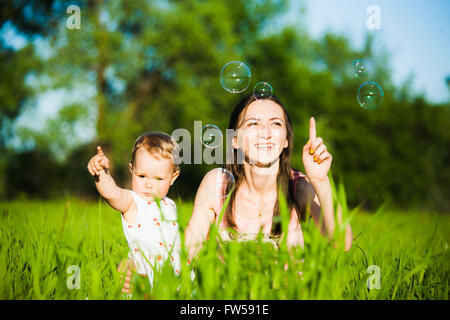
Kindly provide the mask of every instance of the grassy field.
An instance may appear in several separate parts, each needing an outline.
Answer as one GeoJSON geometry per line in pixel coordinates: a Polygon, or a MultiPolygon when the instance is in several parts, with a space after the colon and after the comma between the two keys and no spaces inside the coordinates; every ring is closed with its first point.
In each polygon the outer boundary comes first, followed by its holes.
{"type": "MultiPolygon", "coordinates": [[[[181,274],[178,278],[167,265],[156,277],[153,291],[146,279],[137,275],[133,277],[134,299],[366,299],[448,299],[449,265],[448,245],[449,241],[450,219],[449,215],[417,212],[400,212],[381,210],[376,213],[366,213],[355,210],[351,222],[355,239],[352,249],[345,253],[339,240],[335,248],[322,237],[313,223],[303,226],[305,241],[305,250],[288,251],[283,248],[276,250],[269,244],[260,242],[220,244],[213,235],[205,245],[198,260],[187,266],[185,255],[181,274]],[[191,280],[191,269],[196,273],[195,279],[191,280]]],[[[117,266],[120,261],[127,256],[128,248],[122,229],[120,214],[111,209],[105,202],[90,203],[68,198],[64,200],[51,202],[23,201],[0,203],[1,224],[0,229],[0,299],[123,299],[117,266]]],[[[179,223],[183,233],[191,213],[192,204],[178,202],[179,223]]]]}

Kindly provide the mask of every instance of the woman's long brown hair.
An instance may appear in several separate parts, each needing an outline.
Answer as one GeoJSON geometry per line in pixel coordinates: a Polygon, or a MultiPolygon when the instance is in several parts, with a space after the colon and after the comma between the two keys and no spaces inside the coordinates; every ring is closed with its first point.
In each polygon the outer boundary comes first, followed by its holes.
{"type": "MultiPolygon", "coordinates": [[[[273,96],[269,99],[281,107],[284,113],[286,129],[286,136],[288,143],[288,147],[284,148],[279,158],[279,170],[277,176],[277,186],[280,187],[287,202],[290,213],[294,206],[297,211],[297,216],[299,211],[295,202],[293,193],[290,187],[291,173],[291,155],[293,147],[293,132],[289,116],[281,101],[277,97],[273,96]]],[[[235,187],[232,193],[227,207],[225,210],[223,218],[226,226],[230,228],[236,229],[234,217],[234,207],[237,191],[241,185],[245,178],[244,164],[238,164],[238,152],[243,152],[240,150],[235,150],[232,146],[232,141],[227,141],[228,148],[227,153],[226,169],[230,171],[233,175],[235,180],[235,187]]],[[[239,127],[239,117],[256,98],[251,93],[240,100],[234,109],[231,115],[228,129],[233,129],[234,133],[239,127]]],[[[278,236],[281,232],[281,224],[278,218],[272,225],[272,233],[278,236]]],[[[274,207],[274,212],[273,217],[279,217],[280,213],[279,202],[279,194],[274,207]]],[[[226,137],[231,140],[233,137],[226,137]]]]}

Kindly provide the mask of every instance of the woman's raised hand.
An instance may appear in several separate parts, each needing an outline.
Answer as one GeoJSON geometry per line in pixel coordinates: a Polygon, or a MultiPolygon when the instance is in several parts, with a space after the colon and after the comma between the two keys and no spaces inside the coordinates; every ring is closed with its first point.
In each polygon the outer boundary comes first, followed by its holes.
{"type": "Polygon", "coordinates": [[[105,155],[101,147],[97,145],[97,154],[91,158],[87,166],[88,169],[92,176],[99,175],[101,171],[105,169],[109,169],[110,163],[109,165],[109,160],[105,155]]]}
{"type": "Polygon", "coordinates": [[[321,137],[316,137],[316,127],[314,117],[311,117],[310,120],[309,138],[308,142],[304,145],[302,158],[306,174],[311,182],[315,181],[319,182],[326,179],[329,170],[331,165],[332,159],[332,155],[328,152],[326,147],[321,137]]]}

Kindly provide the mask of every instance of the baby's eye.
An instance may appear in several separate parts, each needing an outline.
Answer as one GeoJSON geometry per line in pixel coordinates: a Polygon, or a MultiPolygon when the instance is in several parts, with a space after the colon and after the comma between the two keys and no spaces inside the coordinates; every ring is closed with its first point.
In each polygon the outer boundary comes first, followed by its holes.
{"type": "Polygon", "coordinates": [[[162,178],[158,177],[156,177],[156,180],[159,181],[164,180],[162,178]]]}

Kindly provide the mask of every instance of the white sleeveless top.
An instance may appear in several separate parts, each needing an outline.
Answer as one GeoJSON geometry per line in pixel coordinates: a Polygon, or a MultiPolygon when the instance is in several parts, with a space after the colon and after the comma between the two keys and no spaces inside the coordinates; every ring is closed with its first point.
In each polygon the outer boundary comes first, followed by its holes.
{"type": "Polygon", "coordinates": [[[143,199],[133,191],[129,190],[130,191],[137,206],[136,224],[128,224],[122,216],[122,224],[124,233],[130,249],[129,257],[133,258],[137,268],[137,272],[141,274],[146,274],[149,279],[151,287],[153,284],[154,273],[167,259],[172,266],[175,273],[179,276],[180,270],[180,255],[181,243],[177,218],[176,205],[172,200],[166,197],[160,201],[161,212],[158,207],[156,201],[148,202],[143,199]]]}

